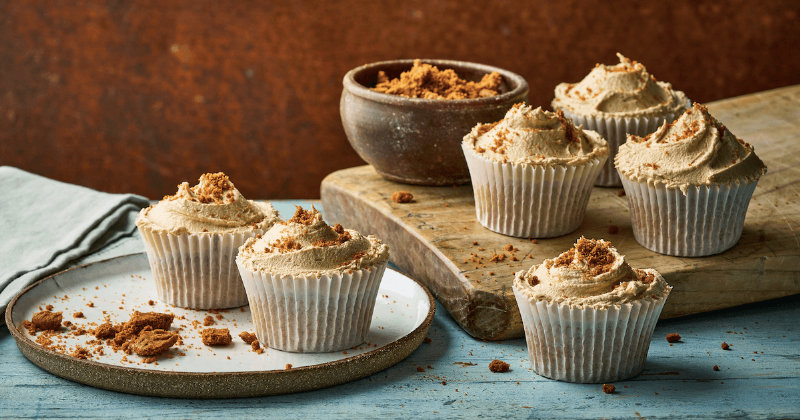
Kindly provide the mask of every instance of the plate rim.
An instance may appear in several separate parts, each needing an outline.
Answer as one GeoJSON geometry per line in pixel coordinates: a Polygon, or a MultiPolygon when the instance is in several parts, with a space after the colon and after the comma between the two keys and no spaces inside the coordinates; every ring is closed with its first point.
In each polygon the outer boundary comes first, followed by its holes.
{"type": "Polygon", "coordinates": [[[155,370],[113,365],[90,360],[78,359],[40,346],[20,331],[13,321],[12,312],[21,297],[44,282],[72,271],[76,271],[122,259],[146,258],[146,252],[124,255],[72,267],[38,280],[21,291],[11,300],[5,311],[6,324],[19,349],[29,361],[50,373],[63,378],[98,388],[141,395],[187,398],[217,398],[248,397],[266,395],[274,395],[320,389],[353,381],[381,371],[403,360],[420,345],[431,324],[435,314],[436,304],[432,294],[421,282],[395,269],[387,268],[407,278],[420,287],[428,298],[429,308],[427,315],[420,325],[410,332],[395,340],[373,350],[338,360],[283,370],[270,370],[223,372],[179,372],[155,370]],[[112,387],[96,381],[87,380],[78,374],[69,374],[70,369],[64,369],[60,372],[54,372],[49,363],[43,363],[46,358],[56,364],[60,363],[81,367],[85,370],[101,370],[111,372],[118,371],[122,374],[159,380],[176,378],[201,380],[216,379],[224,380],[232,378],[262,376],[270,378],[284,376],[314,376],[321,371],[343,368],[389,353],[402,350],[401,355],[394,360],[389,365],[357,372],[352,376],[343,380],[317,386],[312,384],[293,390],[278,392],[259,393],[256,389],[245,395],[232,395],[228,393],[210,395],[206,392],[192,393],[181,395],[171,392],[141,392],[126,390],[119,386],[112,387]]]}

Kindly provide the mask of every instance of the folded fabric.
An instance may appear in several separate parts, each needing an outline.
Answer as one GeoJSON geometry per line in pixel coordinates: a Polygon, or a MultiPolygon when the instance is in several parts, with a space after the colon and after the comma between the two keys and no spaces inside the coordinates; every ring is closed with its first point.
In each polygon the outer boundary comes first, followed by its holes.
{"type": "MultiPolygon", "coordinates": [[[[139,210],[149,205],[149,201],[143,197],[130,194],[109,194],[83,187],[52,180],[11,167],[3,166],[0,170],[0,314],[3,314],[10,301],[16,294],[35,281],[66,268],[74,261],[86,256],[135,231],[135,219],[139,210]]],[[[4,316],[0,316],[0,326],[4,321],[4,316]]]]}

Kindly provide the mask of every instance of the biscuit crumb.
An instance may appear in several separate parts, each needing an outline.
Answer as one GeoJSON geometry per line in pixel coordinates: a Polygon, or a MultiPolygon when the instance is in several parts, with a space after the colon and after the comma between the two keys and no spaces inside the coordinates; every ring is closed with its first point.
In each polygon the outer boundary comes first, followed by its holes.
{"type": "MultiPolygon", "coordinates": [[[[39,330],[51,330],[55,331],[60,329],[63,316],[62,317],[62,312],[51,312],[48,310],[35,313],[31,320],[34,326],[39,330]]],[[[47,305],[46,309],[47,308],[52,308],[52,305],[47,305]]]]}
{"type": "Polygon", "coordinates": [[[239,334],[239,337],[247,344],[251,344],[255,341],[257,341],[257,339],[256,334],[244,331],[239,334]]]}
{"type": "Polygon", "coordinates": [[[295,223],[302,224],[308,226],[312,225],[316,220],[316,213],[315,215],[313,205],[311,210],[305,210],[300,206],[296,206],[296,211],[292,218],[290,218],[286,223],[295,223]]]}
{"type": "Polygon", "coordinates": [[[26,329],[29,335],[35,336],[37,331],[36,325],[32,322],[28,320],[24,320],[22,324],[22,327],[26,329]]]}
{"type": "Polygon", "coordinates": [[[669,333],[668,335],[667,333],[666,340],[670,343],[675,343],[680,341],[681,340],[681,336],[677,333],[669,333]]]}
{"type": "MultiPolygon", "coordinates": [[[[175,344],[178,340],[178,335],[174,333],[160,329],[144,329],[134,341],[131,346],[133,351],[140,356],[154,356],[162,353],[175,344]]],[[[152,328],[148,326],[147,328],[152,328]]]]}
{"type": "Polygon", "coordinates": [[[285,369],[288,370],[292,369],[292,364],[286,364],[286,365],[285,369]]]}
{"type": "Polygon", "coordinates": [[[510,367],[511,366],[507,363],[500,360],[494,359],[489,365],[489,369],[491,372],[498,373],[508,372],[510,367]]]}
{"type": "Polygon", "coordinates": [[[730,350],[730,346],[725,342],[724,341],[721,345],[721,348],[724,350],[730,350]]]}
{"type": "Polygon", "coordinates": [[[425,369],[421,366],[419,366],[415,369],[419,372],[425,372],[425,369]]]}
{"type": "Polygon", "coordinates": [[[411,69],[401,73],[400,78],[390,79],[384,71],[379,71],[377,77],[377,84],[372,90],[383,93],[415,98],[434,99],[467,99],[493,96],[498,94],[503,78],[498,72],[484,74],[479,82],[462,80],[453,69],[441,70],[416,58],[411,69]]]}
{"type": "Polygon", "coordinates": [[[714,371],[718,371],[720,370],[718,365],[714,365],[713,368],[714,371]]]}
{"type": "Polygon", "coordinates": [[[406,191],[398,191],[394,193],[393,193],[391,197],[392,200],[397,203],[410,203],[414,201],[413,199],[413,195],[410,193],[406,191]]]}
{"type": "Polygon", "coordinates": [[[74,357],[79,359],[86,360],[91,357],[91,352],[88,350],[78,345],[70,356],[74,357]]]}
{"type": "Polygon", "coordinates": [[[232,342],[232,338],[228,329],[229,328],[208,328],[201,331],[201,336],[203,344],[208,346],[227,345],[232,342]]]}
{"type": "Polygon", "coordinates": [[[613,384],[604,384],[602,387],[603,392],[607,394],[611,394],[614,393],[616,388],[615,387],[613,384]]]}
{"type": "Polygon", "coordinates": [[[564,266],[574,268],[585,263],[587,270],[584,277],[596,277],[611,270],[615,261],[614,255],[610,252],[608,243],[592,239],[587,239],[583,236],[576,242],[575,247],[559,255],[552,266],[556,268],[564,266]]]}
{"type": "Polygon", "coordinates": [[[174,314],[167,314],[154,312],[144,313],[138,311],[134,311],[129,320],[129,321],[115,328],[117,331],[113,341],[120,345],[132,338],[148,327],[152,330],[168,330],[174,318],[174,314]]]}
{"type": "Polygon", "coordinates": [[[613,235],[618,233],[619,231],[619,227],[615,225],[611,225],[608,230],[609,234],[611,234],[613,235]]]}
{"type": "Polygon", "coordinates": [[[96,328],[94,334],[97,339],[102,339],[111,338],[115,336],[118,331],[114,327],[110,322],[105,322],[107,323],[102,324],[96,328]]]}
{"type": "Polygon", "coordinates": [[[426,344],[430,344],[432,341],[433,340],[428,337],[426,337],[425,336],[424,341],[426,344]]]}
{"type": "Polygon", "coordinates": [[[529,285],[533,287],[539,284],[539,281],[538,276],[532,275],[528,280],[529,285]]]}
{"type": "Polygon", "coordinates": [[[213,317],[209,315],[205,317],[203,323],[204,326],[209,326],[214,324],[215,322],[213,317]]]}
{"type": "Polygon", "coordinates": [[[622,190],[621,190],[617,192],[617,196],[623,197],[621,196],[626,196],[626,193],[624,189],[622,190]]]}

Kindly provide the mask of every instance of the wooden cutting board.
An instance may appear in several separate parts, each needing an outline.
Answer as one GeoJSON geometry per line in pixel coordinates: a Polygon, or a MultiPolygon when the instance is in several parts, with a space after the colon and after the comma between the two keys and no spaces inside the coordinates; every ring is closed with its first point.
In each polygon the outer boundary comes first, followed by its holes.
{"type": "Polygon", "coordinates": [[[414,278],[422,281],[462,327],[476,338],[494,340],[523,336],[523,327],[511,288],[514,272],[529,268],[570,248],[580,235],[610,240],[635,268],[656,268],[674,288],[662,313],[662,319],[704,312],[800,293],[800,85],[706,104],[710,112],[736,135],[755,146],[756,153],[768,166],[768,173],[761,178],[749,207],[742,237],[733,248],[719,255],[697,258],[670,257],[649,251],[636,242],[632,233],[627,198],[618,194],[623,188],[594,188],[583,223],[577,231],[557,238],[532,241],[504,236],[483,228],[476,219],[471,185],[452,187],[426,187],[395,183],[382,178],[368,165],[331,173],[321,184],[321,197],[326,220],[337,222],[367,234],[374,234],[390,246],[392,261],[414,278]],[[400,189],[411,192],[416,200],[412,203],[396,204],[389,197],[400,189]],[[489,262],[494,254],[506,254],[504,262],[489,262]],[[512,253],[504,250],[507,245],[519,250],[512,253]],[[619,228],[616,234],[609,233],[612,226],[619,228]]]}

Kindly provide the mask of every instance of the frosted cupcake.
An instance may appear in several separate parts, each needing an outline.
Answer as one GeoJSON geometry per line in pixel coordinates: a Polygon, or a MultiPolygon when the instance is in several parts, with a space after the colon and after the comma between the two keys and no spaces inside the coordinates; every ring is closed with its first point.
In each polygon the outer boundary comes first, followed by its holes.
{"type": "Polygon", "coordinates": [[[608,155],[607,143],[599,134],[576,126],[560,112],[554,113],[518,103],[509,110],[503,120],[490,124],[478,124],[463,140],[462,147],[468,164],[475,196],[477,218],[484,227],[505,235],[528,238],[541,238],[559,236],[576,230],[582,222],[593,184],[608,155]]]}
{"type": "Polygon", "coordinates": [[[324,222],[320,213],[312,207],[309,212],[299,207],[294,216],[288,221],[277,224],[261,237],[248,240],[241,248],[236,260],[246,289],[257,337],[261,343],[275,349],[294,352],[322,352],[344,350],[364,342],[368,332],[380,283],[389,258],[389,248],[373,236],[363,236],[338,224],[332,227],[324,222]]]}
{"type": "Polygon", "coordinates": [[[536,373],[549,378],[568,382],[591,383],[612,382],[632,377],[642,372],[655,326],[671,289],[658,272],[652,269],[632,269],[621,255],[607,241],[588,239],[581,237],[573,248],[555,258],[517,273],[512,287],[522,318],[531,364],[536,373]]]}
{"type": "Polygon", "coordinates": [[[734,246],[741,236],[748,206],[759,179],[766,171],[766,166],[756,155],[752,146],[732,134],[725,126],[710,115],[706,107],[695,104],[673,124],[664,124],[654,133],[644,137],[630,136],[617,155],[616,162],[629,202],[634,235],[637,241],[648,249],[664,254],[679,256],[704,256],[720,253],[734,246]]]}
{"type": "Polygon", "coordinates": [[[179,185],[177,193],[172,196],[165,196],[162,201],[141,211],[138,216],[136,224],[143,238],[148,258],[155,281],[158,299],[168,304],[191,309],[221,309],[247,305],[247,297],[234,261],[239,247],[248,239],[264,232],[280,219],[276,210],[269,204],[246,200],[223,173],[201,175],[198,185],[191,187],[185,182],[179,185]]]}
{"type": "Polygon", "coordinates": [[[596,186],[620,186],[621,182],[614,166],[614,160],[619,148],[626,140],[626,134],[644,136],[653,132],[665,122],[673,122],[690,104],[683,92],[674,90],[669,83],[656,81],[655,77],[648,73],[642,64],[632,61],[618,53],[621,62],[615,66],[598,65],[578,84],[562,83],[555,88],[555,98],[552,103],[553,109],[560,110],[577,125],[596,131],[609,142],[610,158],[599,175],[596,186]]]}

